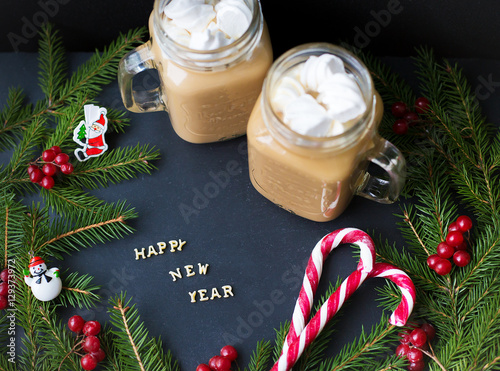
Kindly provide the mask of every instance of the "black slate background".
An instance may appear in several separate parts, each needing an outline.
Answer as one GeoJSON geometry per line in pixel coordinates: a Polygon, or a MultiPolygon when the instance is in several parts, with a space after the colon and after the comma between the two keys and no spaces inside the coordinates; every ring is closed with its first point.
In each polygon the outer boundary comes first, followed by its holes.
{"type": "MultiPolygon", "coordinates": [[[[326,223],[311,222],[293,215],[272,204],[255,191],[249,182],[245,137],[222,143],[195,145],[183,141],[174,134],[165,112],[143,114],[128,113],[132,123],[125,133],[106,135],[110,148],[150,144],[161,151],[161,159],[154,164],[158,169],[151,174],[92,192],[109,202],[125,200],[136,209],[140,217],[130,223],[138,231],[124,239],[89,247],[56,263],[59,268],[93,275],[101,288],[102,303],[92,310],[62,310],[63,320],[76,313],[87,319],[108,320],[106,299],[124,290],[136,305],[151,335],[161,337],[185,370],[194,370],[197,364],[205,362],[227,343],[235,345],[240,352],[241,364],[246,365],[257,341],[274,338],[274,329],[291,316],[307,259],[316,242],[324,235],[338,228],[357,227],[395,242],[397,249],[404,247],[396,223],[400,205],[382,205],[356,197],[343,215],[336,220],[326,223]],[[182,252],[169,252],[136,262],[134,249],[140,250],[156,243],[180,238],[187,242],[182,252]],[[188,292],[204,288],[209,290],[231,284],[235,297],[205,302],[190,303],[188,292]],[[236,170],[224,187],[216,187],[212,175],[227,170],[228,165],[236,170]],[[192,264],[197,271],[197,263],[210,264],[208,274],[185,277],[184,265],[192,264]],[[185,219],[179,209],[181,203],[196,208],[200,212],[185,219]],[[174,282],[168,272],[181,268],[184,278],[174,282]],[[213,193],[202,202],[194,196],[205,189],[213,193]]],[[[334,338],[327,353],[335,355],[345,343],[359,336],[362,326],[368,329],[380,320],[381,309],[377,307],[376,288],[384,284],[384,280],[372,280],[364,283],[341,311],[334,338]]],[[[5,104],[8,86],[21,85],[32,102],[42,96],[37,83],[37,55],[33,53],[0,53],[0,69],[6,72],[0,75],[0,105],[5,104]]],[[[500,81],[500,61],[469,59],[459,61],[474,88],[480,93],[485,115],[498,124],[500,95],[497,85],[483,83],[500,81]]],[[[319,294],[323,293],[329,282],[345,277],[356,268],[355,249],[340,246],[326,262],[319,294]]],[[[117,84],[113,83],[105,89],[99,100],[103,106],[122,108],[117,84]]],[[[387,63],[412,80],[410,58],[384,58],[387,63]]],[[[90,53],[70,53],[69,58],[72,71],[89,57],[90,53]]],[[[0,159],[8,162],[9,153],[2,153],[0,159]]]]}
{"type": "MultiPolygon", "coordinates": [[[[109,202],[125,200],[137,210],[139,217],[130,222],[137,232],[123,239],[85,248],[57,263],[60,268],[92,275],[101,287],[102,303],[92,310],[65,310],[60,313],[64,320],[76,313],[89,319],[107,320],[107,299],[124,290],[136,305],[151,335],[161,337],[185,370],[194,370],[197,364],[205,362],[227,343],[235,344],[240,353],[240,365],[246,365],[257,340],[274,338],[274,329],[291,316],[307,259],[316,242],[327,233],[341,227],[358,227],[393,241],[399,250],[404,245],[396,225],[400,204],[382,205],[356,197],[345,213],[335,221],[324,223],[311,222],[292,215],[269,202],[254,190],[249,181],[245,137],[222,143],[196,145],[184,142],[174,134],[166,112],[144,114],[128,113],[132,125],[122,134],[108,134],[106,138],[111,148],[149,144],[159,149],[161,156],[154,173],[92,192],[109,202]],[[167,253],[136,262],[134,250],[179,238],[187,242],[182,252],[167,253]],[[188,292],[204,288],[220,287],[227,284],[233,287],[235,297],[191,304],[188,292]],[[196,268],[198,263],[210,264],[207,276],[197,275],[174,282],[168,273],[191,263],[196,268]],[[227,170],[228,165],[236,170],[224,187],[215,187],[213,175],[227,170]],[[186,220],[178,209],[182,205],[199,207],[199,212],[186,220]],[[214,193],[203,202],[195,196],[205,189],[214,193]]],[[[414,83],[410,56],[415,45],[424,44],[434,47],[439,55],[458,58],[489,119],[498,125],[500,121],[500,55],[497,17],[500,3],[494,0],[470,1],[460,0],[426,1],[404,0],[373,0],[364,2],[315,0],[306,3],[292,0],[285,3],[262,0],[264,15],[268,24],[276,57],[290,48],[304,42],[343,40],[383,57],[386,62],[414,83]],[[383,25],[375,19],[391,6],[399,6],[403,9],[383,25]],[[372,32],[368,40],[360,38],[358,30],[372,32]]],[[[42,17],[43,5],[58,3],[58,9],[46,17],[60,30],[69,51],[70,69],[74,70],[91,55],[85,52],[108,45],[121,32],[146,24],[154,1],[4,0],[0,14],[0,107],[5,103],[9,86],[22,86],[31,102],[41,98],[37,77],[36,37],[23,33],[23,25],[42,17]],[[25,37],[28,41],[14,48],[9,38],[9,33],[25,37]]],[[[343,345],[359,336],[362,326],[367,328],[380,321],[381,311],[377,306],[376,287],[383,285],[384,280],[372,280],[364,283],[341,312],[328,353],[337,354],[343,345]]],[[[323,293],[328,283],[347,276],[356,267],[355,250],[341,246],[327,261],[318,293],[323,293]]],[[[113,83],[103,91],[99,101],[103,106],[123,109],[117,84],[113,83]]],[[[0,154],[0,164],[9,160],[9,152],[0,154]]]]}

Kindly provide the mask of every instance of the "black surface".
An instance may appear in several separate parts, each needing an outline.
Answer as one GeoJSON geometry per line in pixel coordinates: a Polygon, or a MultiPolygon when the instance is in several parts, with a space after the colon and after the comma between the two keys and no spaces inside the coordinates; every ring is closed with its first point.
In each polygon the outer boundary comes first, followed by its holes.
{"type": "MultiPolygon", "coordinates": [[[[360,198],[355,198],[345,213],[335,221],[324,223],[311,222],[290,214],[267,201],[254,190],[249,181],[244,137],[224,143],[197,145],[186,143],[176,136],[165,112],[143,114],[129,114],[131,125],[124,134],[111,134],[107,138],[111,148],[150,143],[161,151],[162,159],[154,164],[159,168],[151,176],[147,175],[94,192],[108,202],[126,200],[135,207],[140,217],[131,223],[138,231],[127,238],[82,250],[58,263],[59,268],[91,274],[102,287],[103,304],[92,310],[65,311],[60,314],[64,319],[77,312],[87,319],[107,320],[105,299],[123,290],[132,297],[151,335],[160,336],[179,361],[183,370],[194,370],[197,364],[208,361],[224,344],[235,344],[240,352],[241,364],[246,365],[257,341],[264,339],[274,339],[274,328],[290,318],[299,290],[306,261],[316,242],[325,234],[341,227],[357,227],[396,242],[397,249],[403,246],[395,224],[398,219],[393,214],[399,212],[399,205],[382,205],[360,198]],[[228,164],[233,164],[239,171],[205,204],[193,204],[196,193],[215,181],[211,176],[227,169],[228,164]],[[134,250],[179,238],[187,242],[182,252],[167,253],[136,262],[134,250]],[[190,303],[188,292],[204,288],[220,287],[227,284],[232,285],[235,297],[205,302],[190,303]],[[196,267],[198,263],[210,264],[207,276],[185,277],[174,283],[168,272],[192,263],[196,267]],[[200,207],[199,212],[186,221],[178,210],[181,204],[200,207]],[[274,297],[275,302],[271,308],[268,301],[274,297]]],[[[364,283],[344,308],[328,353],[336,354],[345,343],[359,336],[362,326],[368,328],[380,320],[381,311],[377,308],[375,287],[383,284],[384,280],[372,280],[364,283]]],[[[0,105],[5,104],[8,86],[22,86],[32,102],[42,96],[37,84],[37,55],[27,53],[2,53],[0,57],[0,105]]],[[[460,60],[473,87],[483,94],[481,101],[488,117],[498,124],[500,93],[497,85],[484,83],[484,81],[500,81],[500,61],[460,60]]],[[[353,248],[341,247],[331,255],[325,266],[320,294],[329,282],[347,276],[356,266],[353,248]]],[[[117,83],[105,88],[100,100],[102,106],[122,108],[117,83]]],[[[404,74],[411,70],[410,59],[387,58],[386,61],[404,74]]],[[[72,70],[89,57],[88,53],[74,53],[69,56],[72,70]]],[[[3,162],[9,154],[2,154],[3,162]]]]}
{"type": "MultiPolygon", "coordinates": [[[[407,56],[411,54],[414,46],[424,43],[440,50],[443,55],[454,57],[465,57],[500,58],[500,37],[498,17],[500,10],[500,2],[493,0],[472,1],[466,0],[371,0],[367,1],[333,0],[284,1],[261,0],[265,18],[268,22],[275,52],[280,54],[292,47],[305,42],[343,40],[359,47],[364,47],[379,55],[392,55],[407,56]]],[[[73,51],[91,51],[109,44],[119,32],[124,32],[131,28],[146,25],[154,0],[85,0],[2,0],[0,16],[0,51],[36,51],[36,32],[43,21],[54,22],[61,30],[69,49],[73,51]]]]}

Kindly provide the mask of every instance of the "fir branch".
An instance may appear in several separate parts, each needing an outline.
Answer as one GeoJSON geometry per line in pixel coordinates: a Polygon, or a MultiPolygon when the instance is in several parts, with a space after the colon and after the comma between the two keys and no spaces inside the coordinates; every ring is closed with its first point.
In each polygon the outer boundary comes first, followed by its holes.
{"type": "Polygon", "coordinates": [[[109,185],[109,183],[116,183],[136,177],[136,173],[145,173],[150,174],[151,170],[155,168],[152,162],[158,160],[160,156],[159,151],[146,145],[142,146],[138,143],[135,147],[119,148],[111,150],[107,155],[80,164],[68,180],[69,184],[75,187],[80,188],[96,189],[99,185],[104,187],[109,185]]]}
{"type": "Polygon", "coordinates": [[[76,371],[80,370],[80,363],[77,354],[74,352],[77,345],[78,338],[74,338],[66,326],[62,326],[60,322],[55,319],[55,309],[50,307],[45,303],[38,308],[41,316],[42,325],[40,329],[45,332],[44,340],[46,341],[46,346],[44,350],[43,359],[50,363],[54,369],[55,365],[59,365],[58,370],[65,364],[71,369],[76,371]]]}
{"type": "Polygon", "coordinates": [[[243,370],[248,371],[263,371],[268,369],[269,367],[267,366],[269,359],[271,355],[272,347],[270,342],[262,340],[257,343],[256,348],[251,355],[248,367],[243,370]]]}
{"type": "Polygon", "coordinates": [[[68,226],[69,220],[55,220],[50,226],[50,233],[52,237],[33,247],[34,253],[43,254],[47,253],[59,259],[62,257],[60,253],[68,253],[72,251],[78,251],[83,247],[105,242],[114,239],[118,239],[132,232],[132,228],[126,224],[126,221],[137,216],[133,209],[127,209],[124,202],[116,204],[107,204],[89,211],[82,210],[78,211],[80,215],[76,223],[68,226]]]}
{"type": "Polygon", "coordinates": [[[68,187],[59,184],[48,190],[42,188],[40,193],[45,204],[58,214],[75,221],[80,217],[79,210],[92,213],[97,213],[100,207],[104,206],[104,201],[83,191],[80,189],[73,187],[68,187]]]}
{"type": "Polygon", "coordinates": [[[25,97],[21,88],[9,88],[8,98],[5,106],[0,113],[0,151],[13,147],[22,134],[23,127],[11,125],[20,117],[24,117],[31,112],[30,106],[23,107],[24,99],[25,97]]]}
{"type": "Polygon", "coordinates": [[[57,115],[54,113],[56,124],[57,124],[53,134],[47,139],[46,148],[49,148],[55,145],[59,146],[64,149],[74,148],[73,133],[74,128],[78,125],[80,121],[84,119],[84,105],[95,103],[92,99],[90,99],[86,90],[83,89],[78,92],[72,97],[66,100],[66,105],[57,110],[57,115]]]}
{"type": "Polygon", "coordinates": [[[170,353],[164,354],[159,342],[154,339],[149,338],[148,332],[144,325],[140,320],[138,312],[134,305],[130,306],[131,300],[126,298],[126,294],[124,293],[109,300],[111,307],[109,310],[111,323],[117,328],[113,332],[119,355],[120,362],[124,368],[128,370],[155,371],[179,371],[178,366],[176,362],[172,362],[172,357],[170,353]]]}
{"type": "MultiPolygon", "coordinates": [[[[121,58],[139,42],[146,29],[144,27],[139,29],[131,30],[126,34],[119,35],[116,40],[101,52],[97,51],[92,57],[75,72],[57,92],[57,96],[49,103],[45,100],[39,101],[32,110],[30,108],[30,114],[20,115],[14,120],[10,120],[8,130],[19,130],[32,120],[39,119],[43,116],[54,112],[58,107],[79,94],[83,90],[87,91],[89,98],[94,98],[102,90],[101,86],[109,83],[115,80],[118,64],[121,58]]],[[[53,37],[51,33],[42,33],[42,37],[53,37]]],[[[0,132],[7,131],[5,127],[0,132]]],[[[52,32],[52,28],[48,31],[52,32]]]]}
{"type": "Polygon", "coordinates": [[[140,41],[145,32],[144,26],[143,28],[131,30],[125,35],[122,34],[100,53],[95,53],[83,66],[82,64],[61,89],[57,102],[64,102],[76,94],[82,89],[86,90],[90,97],[95,97],[101,90],[101,86],[109,83],[115,80],[119,61],[136,44],[140,41]]]}
{"type": "Polygon", "coordinates": [[[0,371],[18,371],[17,366],[16,368],[16,363],[14,362],[9,361],[9,358],[7,354],[3,352],[1,353],[0,354],[0,371]]]}
{"type": "Polygon", "coordinates": [[[57,95],[57,91],[65,80],[67,65],[65,57],[65,52],[62,43],[62,38],[58,35],[58,31],[54,29],[52,24],[47,23],[42,26],[40,33],[41,37],[39,40],[39,80],[40,86],[47,99],[49,107],[51,105],[57,95]]]}
{"type": "Polygon", "coordinates": [[[285,323],[281,323],[279,328],[274,330],[276,331],[275,345],[273,351],[273,363],[276,363],[281,355],[283,346],[288,333],[290,328],[290,322],[288,321],[283,322],[285,323]]]}
{"type": "Polygon", "coordinates": [[[99,290],[100,286],[92,283],[93,277],[85,274],[81,276],[76,272],[73,272],[66,276],[66,272],[62,274],[64,285],[61,293],[58,297],[59,301],[63,306],[68,307],[68,306],[89,309],[97,303],[100,298],[95,292],[99,290]]]}
{"type": "Polygon", "coordinates": [[[337,356],[322,363],[318,370],[323,371],[329,370],[332,371],[344,369],[351,369],[356,370],[368,367],[373,368],[367,365],[373,364],[375,358],[372,357],[386,354],[391,351],[390,345],[394,340],[393,336],[396,328],[392,325],[387,325],[388,321],[388,317],[384,315],[380,323],[373,328],[370,334],[366,334],[363,328],[358,340],[346,345],[337,356]]]}

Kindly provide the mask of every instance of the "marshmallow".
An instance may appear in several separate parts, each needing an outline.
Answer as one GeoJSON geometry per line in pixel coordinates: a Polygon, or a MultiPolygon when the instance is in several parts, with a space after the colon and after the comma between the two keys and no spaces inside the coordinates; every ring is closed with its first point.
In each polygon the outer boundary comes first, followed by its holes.
{"type": "Polygon", "coordinates": [[[212,20],[217,16],[212,5],[207,4],[202,0],[173,0],[165,7],[164,12],[167,17],[171,19],[173,24],[186,30],[191,33],[204,31],[212,20]]]}
{"type": "Polygon", "coordinates": [[[301,71],[300,80],[304,87],[313,91],[317,91],[320,84],[335,74],[340,73],[345,73],[344,65],[341,59],[331,54],[324,54],[320,56],[311,56],[305,63],[301,71]]]}
{"type": "Polygon", "coordinates": [[[237,39],[243,35],[250,25],[252,17],[252,13],[246,4],[241,0],[223,0],[214,6],[217,13],[217,26],[232,39],[237,39]]]}
{"type": "Polygon", "coordinates": [[[302,135],[315,136],[327,136],[330,128],[332,120],[328,115],[324,107],[319,104],[315,99],[315,98],[308,94],[304,94],[291,100],[289,104],[283,109],[284,120],[292,130],[302,135]]]}
{"type": "Polygon", "coordinates": [[[335,120],[342,122],[346,122],[355,118],[362,114],[367,108],[359,87],[353,78],[346,74],[337,73],[331,76],[320,85],[317,90],[319,94],[317,100],[325,106],[329,115],[335,120]]]}
{"type": "Polygon", "coordinates": [[[164,8],[164,13],[167,18],[165,29],[169,37],[181,44],[196,50],[214,50],[227,45],[241,37],[248,28],[252,19],[252,12],[243,0],[173,0],[164,8]]]}
{"type": "Polygon", "coordinates": [[[273,103],[274,109],[279,111],[283,111],[284,107],[293,99],[305,94],[305,90],[301,84],[298,80],[288,76],[285,76],[282,80],[279,85],[276,89],[273,96],[273,103]]]}

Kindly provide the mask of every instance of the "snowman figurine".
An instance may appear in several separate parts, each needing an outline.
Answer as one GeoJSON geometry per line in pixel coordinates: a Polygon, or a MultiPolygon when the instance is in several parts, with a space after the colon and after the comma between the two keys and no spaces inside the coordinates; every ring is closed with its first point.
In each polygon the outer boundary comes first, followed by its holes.
{"type": "Polygon", "coordinates": [[[45,262],[42,258],[36,256],[30,259],[29,270],[24,269],[24,279],[26,284],[31,287],[33,295],[40,301],[49,301],[54,299],[58,296],[62,289],[62,282],[60,278],[59,268],[53,268],[47,269],[45,262]],[[31,272],[32,277],[29,276],[31,272]]]}

